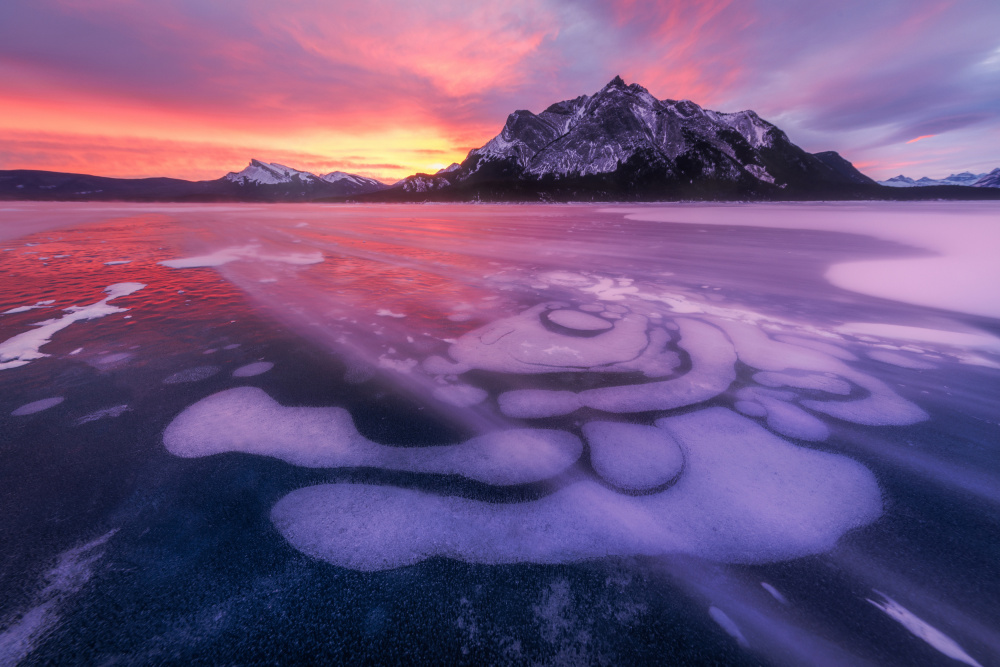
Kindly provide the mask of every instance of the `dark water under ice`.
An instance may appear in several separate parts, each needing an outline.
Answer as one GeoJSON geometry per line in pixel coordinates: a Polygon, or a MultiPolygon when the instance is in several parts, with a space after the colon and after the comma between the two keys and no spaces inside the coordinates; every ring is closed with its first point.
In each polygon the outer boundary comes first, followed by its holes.
{"type": "Polygon", "coordinates": [[[992,289],[951,309],[926,305],[924,285],[895,285],[904,268],[942,253],[952,258],[951,273],[974,272],[975,253],[908,234],[900,219],[927,220],[928,209],[952,238],[996,215],[985,205],[696,206],[605,208],[594,206],[241,206],[12,204],[0,215],[0,664],[240,664],[312,662],[518,664],[997,664],[1000,660],[1000,536],[1000,322],[992,289]],[[883,271],[871,289],[847,283],[883,271]]]}

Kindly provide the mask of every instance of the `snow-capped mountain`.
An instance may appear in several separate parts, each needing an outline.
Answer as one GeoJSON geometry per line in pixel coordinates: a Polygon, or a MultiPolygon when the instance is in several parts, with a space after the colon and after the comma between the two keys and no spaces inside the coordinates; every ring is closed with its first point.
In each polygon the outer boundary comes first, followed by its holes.
{"type": "Polygon", "coordinates": [[[536,114],[523,109],[510,114],[502,131],[482,147],[471,151],[459,167],[432,175],[421,174],[405,179],[396,189],[410,193],[463,190],[476,196],[503,196],[498,189],[514,187],[519,193],[532,192],[544,197],[558,191],[569,197],[593,195],[597,198],[639,198],[672,195],[749,197],[776,196],[787,187],[804,192],[829,186],[875,185],[835,152],[813,156],[791,143],[782,131],[750,110],[730,113],[707,110],[690,101],[658,100],[639,84],[628,85],[617,76],[596,94],[559,102],[536,114]]]}
{"type": "Polygon", "coordinates": [[[882,181],[878,181],[879,184],[891,187],[919,187],[943,185],[953,185],[970,186],[974,185],[987,174],[974,174],[968,171],[957,174],[952,174],[943,179],[932,179],[927,177],[923,177],[919,179],[912,179],[901,174],[895,177],[882,181]]]}
{"type": "Polygon", "coordinates": [[[249,165],[240,172],[229,172],[224,178],[229,181],[243,185],[249,184],[264,185],[273,185],[298,181],[304,183],[316,182],[320,178],[311,173],[298,170],[276,163],[266,163],[252,158],[249,165]]]}
{"type": "Polygon", "coordinates": [[[278,186],[284,191],[301,189],[300,196],[310,198],[345,196],[374,192],[389,187],[377,180],[340,171],[335,171],[319,176],[310,172],[298,170],[284,165],[251,159],[249,165],[241,171],[228,173],[223,180],[245,187],[278,186]]]}
{"type": "Polygon", "coordinates": [[[974,187],[1000,188],[1000,168],[997,168],[992,171],[984,175],[971,185],[974,187]]]}

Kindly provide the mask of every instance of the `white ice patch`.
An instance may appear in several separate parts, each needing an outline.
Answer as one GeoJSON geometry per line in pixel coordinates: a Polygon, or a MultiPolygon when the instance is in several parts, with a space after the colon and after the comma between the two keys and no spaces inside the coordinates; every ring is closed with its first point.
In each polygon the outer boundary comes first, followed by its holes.
{"type": "Polygon", "coordinates": [[[131,263],[131,260],[117,260],[119,261],[114,261],[104,262],[104,265],[109,266],[123,265],[131,263]]]}
{"type": "Polygon", "coordinates": [[[459,407],[467,407],[480,404],[488,397],[488,393],[484,390],[470,385],[462,384],[438,386],[433,390],[432,395],[440,401],[459,407]]]}
{"type": "Polygon", "coordinates": [[[165,384],[177,384],[202,381],[217,374],[221,368],[214,366],[198,366],[180,371],[169,376],[162,381],[165,384]]]}
{"type": "Polygon", "coordinates": [[[954,347],[977,349],[1000,353],[1000,338],[981,332],[963,332],[878,323],[855,323],[845,324],[837,328],[838,332],[858,336],[872,336],[884,339],[909,341],[954,347]]]}
{"type": "Polygon", "coordinates": [[[32,402],[21,406],[10,413],[14,416],[24,416],[37,413],[48,409],[63,402],[65,397],[52,397],[32,402]]]}
{"type": "Polygon", "coordinates": [[[594,421],[584,424],[582,430],[585,438],[590,447],[591,463],[596,473],[606,482],[617,489],[628,492],[639,492],[655,490],[677,479],[684,466],[684,455],[675,440],[663,429],[642,425],[611,422],[594,421]]]}
{"type": "Polygon", "coordinates": [[[131,409],[126,403],[108,408],[102,409],[88,414],[77,420],[76,425],[81,425],[107,418],[116,418],[120,416],[131,409]]]}
{"type": "Polygon", "coordinates": [[[983,667],[975,659],[970,656],[952,639],[925,621],[918,617],[888,596],[876,590],[875,593],[882,598],[881,602],[865,598],[870,603],[885,613],[900,624],[915,636],[921,639],[943,654],[953,659],[974,667],[983,667]]]}
{"type": "Polygon", "coordinates": [[[256,363],[247,364],[236,369],[232,372],[233,377],[253,377],[267,372],[273,368],[274,364],[271,362],[254,362],[256,363]]]}
{"type": "Polygon", "coordinates": [[[210,254],[164,261],[159,264],[172,268],[217,267],[237,260],[258,261],[296,265],[308,265],[323,262],[323,255],[319,251],[307,253],[292,253],[288,252],[280,253],[264,251],[261,246],[254,244],[244,246],[225,248],[210,254]]]}
{"type": "MultiPolygon", "coordinates": [[[[677,441],[687,461],[679,481],[661,493],[636,497],[625,496],[592,481],[575,482],[539,500],[516,503],[491,503],[400,488],[357,484],[325,484],[298,489],[280,500],[270,514],[276,527],[293,546],[309,555],[343,567],[365,571],[392,569],[438,556],[478,563],[565,563],[599,557],[685,553],[720,562],[757,563],[788,559],[828,551],[846,531],[868,524],[882,514],[881,493],[872,473],[847,457],[796,447],[727,409],[713,408],[657,421],[677,441]]],[[[258,430],[246,425],[247,416],[224,410],[211,410],[212,414],[225,413],[227,417],[208,430],[230,443],[232,427],[240,428],[240,436],[256,439],[258,430]]],[[[329,433],[331,425],[325,424],[314,432],[329,433]]],[[[250,414],[260,414],[259,396],[250,414]]],[[[294,440],[297,452],[304,446],[301,437],[294,440]]]]}
{"type": "Polygon", "coordinates": [[[713,606],[709,608],[709,615],[725,632],[735,639],[740,646],[748,647],[749,645],[745,637],[735,622],[719,608],[713,606]]]}
{"type": "Polygon", "coordinates": [[[784,373],[769,371],[757,372],[753,377],[755,382],[768,387],[791,387],[816,390],[845,396],[851,394],[851,384],[838,378],[825,375],[784,373]]]}
{"type": "Polygon", "coordinates": [[[189,458],[234,451],[275,457],[296,465],[310,467],[377,467],[385,469],[438,474],[456,474],[491,484],[510,485],[539,481],[556,475],[577,461],[582,452],[582,444],[574,435],[561,431],[534,429],[519,429],[493,432],[455,445],[423,447],[395,447],[375,443],[363,437],[356,429],[349,413],[341,408],[283,407],[258,388],[241,387],[214,394],[187,408],[170,423],[163,436],[165,446],[172,454],[189,458]]]}
{"type": "Polygon", "coordinates": [[[770,584],[766,582],[761,582],[761,587],[770,594],[774,599],[783,604],[788,604],[788,601],[783,594],[770,584]]]}
{"type": "Polygon", "coordinates": [[[31,310],[44,308],[56,302],[54,300],[37,301],[36,304],[29,306],[22,306],[9,309],[0,313],[0,315],[16,314],[31,311],[31,310]]]}
{"type": "Polygon", "coordinates": [[[379,309],[375,312],[377,316],[385,317],[398,318],[404,318],[406,317],[405,313],[396,313],[389,309],[379,309]]]}
{"type": "Polygon", "coordinates": [[[889,350],[875,349],[866,352],[867,356],[873,360],[903,368],[918,370],[926,370],[935,368],[934,364],[889,350]]]}
{"type": "Polygon", "coordinates": [[[40,348],[51,341],[52,336],[75,322],[100,318],[129,310],[109,305],[109,301],[131,294],[145,287],[142,283],[118,283],[105,288],[107,297],[89,306],[74,306],[64,309],[65,316],[32,324],[36,328],[17,335],[0,343],[0,370],[22,366],[34,360],[49,356],[41,352],[40,348]]]}

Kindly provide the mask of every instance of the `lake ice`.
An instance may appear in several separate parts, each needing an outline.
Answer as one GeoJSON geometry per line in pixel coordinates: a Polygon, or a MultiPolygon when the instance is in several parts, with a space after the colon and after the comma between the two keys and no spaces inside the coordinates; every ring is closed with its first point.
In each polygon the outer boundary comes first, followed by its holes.
{"type": "Polygon", "coordinates": [[[121,661],[416,660],[477,663],[652,661],[749,663],[989,664],[1000,659],[1000,580],[993,568],[1000,517],[1000,304],[990,252],[1000,246],[994,203],[914,204],[430,206],[247,206],[17,204],[2,212],[15,235],[0,236],[0,421],[4,510],[0,573],[0,662],[121,661]]]}

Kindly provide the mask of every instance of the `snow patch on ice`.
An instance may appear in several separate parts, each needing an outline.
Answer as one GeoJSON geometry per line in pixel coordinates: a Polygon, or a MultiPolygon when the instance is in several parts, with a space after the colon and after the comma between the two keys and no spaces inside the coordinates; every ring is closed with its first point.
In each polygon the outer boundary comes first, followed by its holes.
{"type": "Polygon", "coordinates": [[[0,315],[14,314],[31,311],[31,310],[44,308],[56,302],[54,300],[37,301],[36,304],[29,306],[22,306],[9,309],[0,313],[0,315]]]}
{"type": "Polygon", "coordinates": [[[438,474],[456,474],[487,483],[501,485],[522,484],[546,479],[563,471],[578,459],[583,445],[574,435],[561,431],[534,429],[520,429],[492,432],[455,445],[420,447],[393,447],[372,442],[358,432],[348,412],[340,408],[283,407],[258,388],[241,387],[214,394],[187,408],[170,423],[163,435],[164,444],[172,454],[189,458],[233,451],[271,456],[299,466],[314,467],[379,467],[385,469],[438,474]]]}
{"type": "Polygon", "coordinates": [[[232,372],[233,377],[253,377],[267,372],[273,368],[274,364],[271,362],[264,362],[263,361],[249,364],[239,367],[232,372]]]}
{"type": "Polygon", "coordinates": [[[176,384],[202,381],[217,374],[221,369],[216,366],[198,366],[177,372],[169,376],[162,381],[165,384],[176,384]]]}
{"type": "Polygon", "coordinates": [[[64,397],[53,397],[39,400],[23,405],[11,412],[12,416],[24,416],[37,413],[46,410],[59,404],[64,401],[64,397]]]}
{"type": "Polygon", "coordinates": [[[17,335],[0,343],[0,370],[22,366],[34,360],[49,356],[41,352],[40,348],[51,341],[52,336],[75,322],[100,318],[108,315],[127,311],[128,309],[109,305],[109,301],[131,294],[147,286],[141,283],[116,283],[103,290],[109,295],[102,300],[88,306],[72,306],[64,309],[64,316],[32,324],[36,328],[17,335]]]}
{"type": "Polygon", "coordinates": [[[103,409],[92,412],[77,420],[76,425],[81,425],[102,419],[109,418],[116,418],[120,416],[131,409],[127,404],[123,404],[103,409]]]}
{"type": "Polygon", "coordinates": [[[959,644],[942,632],[914,614],[887,595],[876,590],[875,593],[882,599],[878,601],[866,598],[868,602],[882,611],[905,628],[912,634],[921,639],[943,654],[953,659],[974,667],[983,667],[980,663],[966,653],[959,644]]]}

